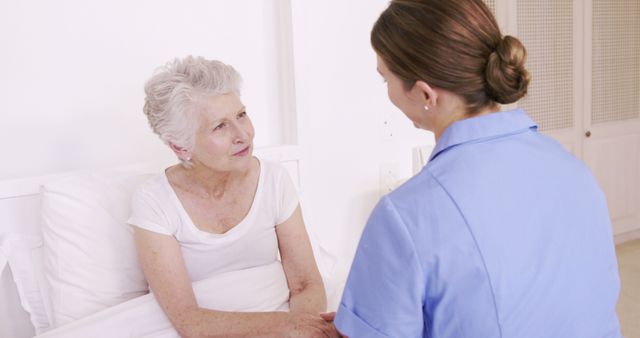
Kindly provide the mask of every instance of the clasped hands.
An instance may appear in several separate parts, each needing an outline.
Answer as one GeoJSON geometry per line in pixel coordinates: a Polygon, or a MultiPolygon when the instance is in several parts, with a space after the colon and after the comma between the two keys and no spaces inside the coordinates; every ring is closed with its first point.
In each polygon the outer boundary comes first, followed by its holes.
{"type": "Polygon", "coordinates": [[[292,338],[347,338],[349,338],[340,334],[333,323],[335,316],[335,312],[323,313],[317,315],[301,312],[291,312],[290,315],[292,329],[287,337],[292,338]]]}

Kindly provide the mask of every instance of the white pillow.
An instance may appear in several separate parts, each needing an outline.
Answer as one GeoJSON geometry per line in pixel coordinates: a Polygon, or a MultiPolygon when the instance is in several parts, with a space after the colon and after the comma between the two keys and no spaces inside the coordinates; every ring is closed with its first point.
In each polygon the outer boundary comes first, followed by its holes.
{"type": "Polygon", "coordinates": [[[42,225],[44,248],[44,263],[45,279],[49,289],[54,328],[147,293],[148,287],[137,258],[132,236],[132,229],[125,222],[129,216],[131,195],[137,186],[152,175],[118,171],[108,171],[96,173],[76,174],[42,186],[42,225]]]}

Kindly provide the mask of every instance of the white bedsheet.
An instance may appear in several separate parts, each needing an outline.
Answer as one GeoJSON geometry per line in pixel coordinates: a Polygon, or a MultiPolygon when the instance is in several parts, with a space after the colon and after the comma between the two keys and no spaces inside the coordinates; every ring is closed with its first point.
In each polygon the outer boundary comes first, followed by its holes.
{"type": "MultiPolygon", "coordinates": [[[[281,263],[277,261],[269,265],[227,273],[193,283],[193,287],[198,303],[202,307],[225,311],[288,311],[289,292],[284,272],[281,263]]],[[[169,321],[156,301],[155,296],[151,293],[103,310],[95,314],[37,336],[39,338],[78,337],[180,337],[169,321]]]]}

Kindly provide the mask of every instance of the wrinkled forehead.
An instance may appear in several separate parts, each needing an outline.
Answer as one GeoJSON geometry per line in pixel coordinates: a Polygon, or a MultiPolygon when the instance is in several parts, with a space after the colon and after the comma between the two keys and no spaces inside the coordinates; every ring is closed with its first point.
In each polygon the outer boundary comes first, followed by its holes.
{"type": "Polygon", "coordinates": [[[213,123],[219,120],[231,117],[238,113],[244,106],[238,95],[234,93],[229,93],[225,94],[219,95],[200,94],[194,97],[194,111],[198,116],[201,122],[201,123],[208,124],[213,123]]]}

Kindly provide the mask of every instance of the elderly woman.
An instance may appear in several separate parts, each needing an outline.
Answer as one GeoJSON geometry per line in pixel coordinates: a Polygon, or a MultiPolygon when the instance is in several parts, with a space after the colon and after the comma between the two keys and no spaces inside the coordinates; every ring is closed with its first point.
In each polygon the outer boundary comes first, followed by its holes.
{"type": "Polygon", "coordinates": [[[318,315],[326,308],[325,291],[313,255],[292,181],[280,165],[252,157],[254,129],[246,109],[239,97],[240,76],[232,67],[221,62],[190,56],[170,63],[154,75],[147,83],[144,111],[154,132],[173,150],[181,163],[170,167],[140,187],[133,198],[132,214],[128,222],[134,226],[134,238],[143,270],[158,303],[179,334],[186,337],[225,336],[323,337],[336,335],[335,330],[318,315]],[[221,277],[229,279],[229,285],[214,291],[221,300],[218,308],[209,309],[198,306],[191,282],[221,277]]]}

